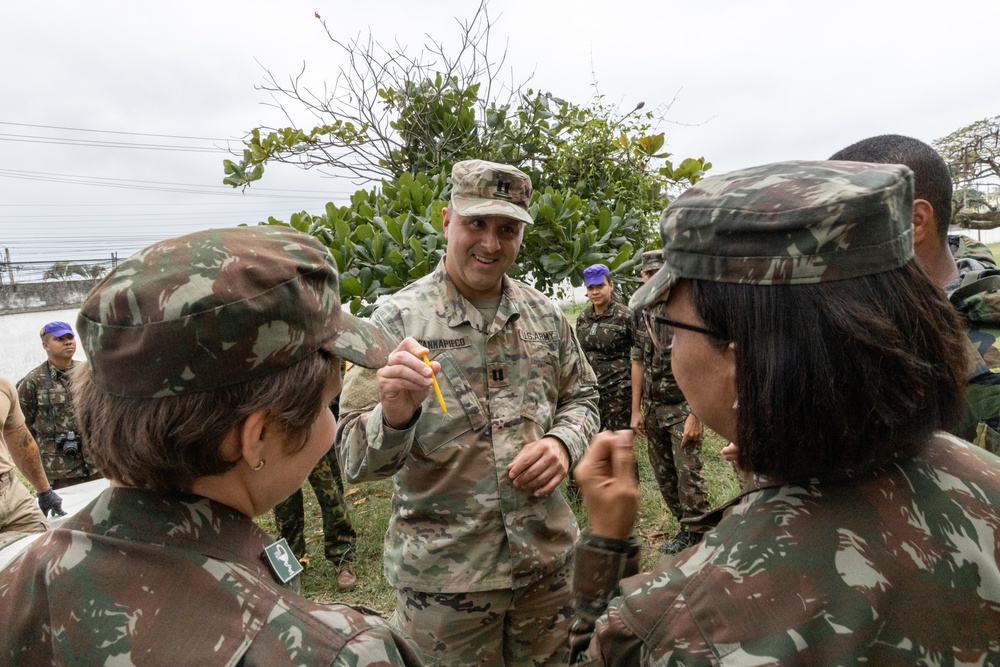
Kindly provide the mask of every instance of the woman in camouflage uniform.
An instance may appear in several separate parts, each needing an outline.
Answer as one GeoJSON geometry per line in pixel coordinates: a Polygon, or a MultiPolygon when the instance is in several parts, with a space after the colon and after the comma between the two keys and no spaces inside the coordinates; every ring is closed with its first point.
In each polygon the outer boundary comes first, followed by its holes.
{"type": "Polygon", "coordinates": [[[92,452],[113,486],[55,530],[47,532],[0,573],[0,664],[325,665],[416,665],[420,662],[410,642],[377,617],[349,606],[316,604],[296,594],[300,565],[283,539],[275,543],[252,522],[298,488],[333,441],[337,421],[328,408],[341,386],[340,359],[375,368],[385,364],[388,350],[379,330],[340,311],[337,266],[324,246],[311,237],[280,226],[210,230],[154,244],[120,265],[93,290],[79,312],[78,327],[89,362],[73,377],[77,417],[92,452]]]}
{"type": "Polygon", "coordinates": [[[618,580],[634,571],[639,547],[629,536],[639,503],[628,436],[601,433],[575,470],[592,526],[577,545],[575,583],[578,616],[570,635],[576,664],[793,665],[994,664],[1000,657],[1000,571],[996,541],[1000,531],[1000,459],[943,431],[962,415],[965,364],[963,335],[953,309],[912,258],[912,174],[905,166],[836,162],[789,162],[741,170],[701,181],[669,206],[661,221],[665,266],[633,297],[632,305],[650,313],[652,334],[662,346],[672,333],[672,368],[686,399],[709,428],[737,444],[739,465],[753,475],[739,497],[714,513],[715,525],[699,544],[659,561],[651,573],[618,580]]]}
{"type": "Polygon", "coordinates": [[[601,430],[620,430],[630,428],[631,416],[631,365],[630,354],[634,341],[635,326],[632,311],[616,298],[609,268],[603,264],[595,264],[584,269],[584,280],[590,305],[581,313],[576,322],[577,338],[598,380],[601,430]]]}

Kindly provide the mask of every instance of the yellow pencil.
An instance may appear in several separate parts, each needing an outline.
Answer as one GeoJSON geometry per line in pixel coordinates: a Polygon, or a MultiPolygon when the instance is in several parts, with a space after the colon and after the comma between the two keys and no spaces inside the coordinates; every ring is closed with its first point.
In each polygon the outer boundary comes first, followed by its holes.
{"type": "MultiPolygon", "coordinates": [[[[434,389],[437,399],[442,410],[442,412],[447,413],[447,408],[438,383],[432,369],[432,379],[434,389]]],[[[430,362],[426,353],[423,356],[423,360],[428,367],[432,368],[430,362]]]]}

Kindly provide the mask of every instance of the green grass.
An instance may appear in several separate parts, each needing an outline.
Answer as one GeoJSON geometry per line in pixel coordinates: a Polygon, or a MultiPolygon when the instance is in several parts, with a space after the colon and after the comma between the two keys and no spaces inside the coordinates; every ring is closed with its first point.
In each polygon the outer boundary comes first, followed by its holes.
{"type": "MultiPolygon", "coordinates": [[[[336,569],[323,557],[323,540],[319,509],[311,490],[307,488],[305,494],[307,547],[311,564],[302,577],[302,594],[321,602],[336,601],[362,605],[388,614],[395,605],[393,590],[385,581],[382,571],[383,542],[391,506],[391,481],[347,486],[347,504],[350,509],[352,522],[358,534],[356,562],[359,583],[355,591],[340,593],[336,588],[336,569]]],[[[659,556],[656,549],[659,543],[673,536],[678,528],[677,522],[662,501],[647,455],[645,438],[637,438],[636,453],[639,464],[641,499],[640,511],[635,530],[643,541],[642,567],[648,570],[659,556]]],[[[710,500],[713,506],[721,504],[738,494],[738,483],[730,465],[718,455],[725,443],[720,437],[706,431],[704,450],[704,473],[710,489],[710,500]]],[[[258,518],[258,524],[272,534],[276,534],[272,514],[258,518]]],[[[586,527],[586,517],[578,505],[572,506],[582,527],[586,527]]]]}

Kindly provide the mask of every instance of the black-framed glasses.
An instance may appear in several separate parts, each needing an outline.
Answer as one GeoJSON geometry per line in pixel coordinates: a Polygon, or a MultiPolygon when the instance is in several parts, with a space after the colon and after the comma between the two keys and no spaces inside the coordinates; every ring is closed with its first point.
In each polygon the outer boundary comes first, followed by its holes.
{"type": "Polygon", "coordinates": [[[725,336],[713,330],[682,322],[651,313],[647,309],[643,309],[642,314],[644,322],[654,344],[658,349],[670,349],[673,337],[673,329],[682,329],[710,336],[720,340],[726,340],[725,336]]]}

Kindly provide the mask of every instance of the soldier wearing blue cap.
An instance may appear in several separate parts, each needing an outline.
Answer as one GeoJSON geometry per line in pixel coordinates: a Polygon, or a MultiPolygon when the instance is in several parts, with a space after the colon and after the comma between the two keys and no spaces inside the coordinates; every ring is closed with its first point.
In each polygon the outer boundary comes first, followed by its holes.
{"type": "Polygon", "coordinates": [[[53,321],[44,325],[39,333],[47,359],[18,382],[17,389],[20,405],[30,432],[37,441],[46,473],[53,489],[57,489],[101,478],[101,474],[84,443],[74,412],[70,381],[76,362],[72,359],[76,349],[76,339],[72,328],[67,322],[53,321]]]}
{"type": "Polygon", "coordinates": [[[635,326],[633,314],[615,295],[613,282],[609,268],[603,264],[594,264],[584,269],[584,283],[590,303],[577,319],[576,324],[577,337],[598,381],[601,430],[620,430],[630,428],[631,415],[631,374],[629,352],[634,343],[635,326]]]}

